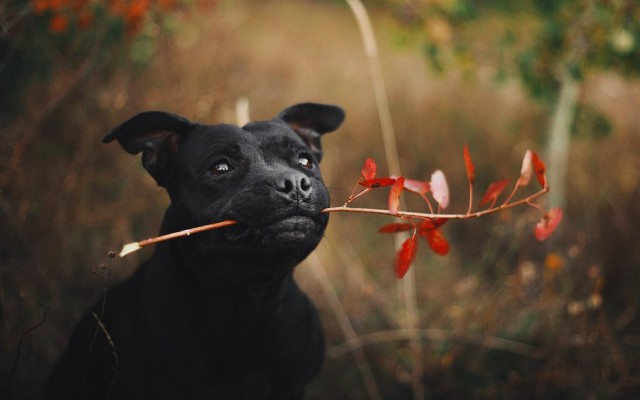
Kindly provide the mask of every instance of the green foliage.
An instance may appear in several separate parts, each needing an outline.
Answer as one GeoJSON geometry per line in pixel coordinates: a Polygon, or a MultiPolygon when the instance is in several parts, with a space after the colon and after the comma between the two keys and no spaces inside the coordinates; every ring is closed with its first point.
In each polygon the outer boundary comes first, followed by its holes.
{"type": "Polygon", "coordinates": [[[572,135],[580,134],[595,139],[602,139],[611,136],[613,129],[611,122],[603,113],[592,107],[587,105],[579,105],[576,111],[576,117],[572,129],[572,135]]]}
{"type": "Polygon", "coordinates": [[[455,57],[446,61],[444,55],[449,52],[457,54],[471,54],[477,67],[480,60],[500,66],[496,76],[502,80],[511,75],[518,76],[533,98],[549,103],[556,98],[559,88],[559,78],[565,70],[579,80],[588,69],[601,69],[614,70],[628,76],[640,76],[640,3],[629,0],[614,1],[594,0],[579,2],[568,0],[509,1],[495,0],[480,3],[468,0],[430,2],[425,5],[413,7],[412,30],[424,40],[424,53],[436,71],[444,71],[449,64],[462,61],[464,70],[469,68],[467,57],[455,57]],[[496,38],[486,35],[465,37],[464,28],[498,14],[507,25],[506,33],[496,38]],[[534,27],[533,32],[527,24],[520,26],[523,19],[530,21],[534,27]],[[473,51],[480,44],[484,44],[482,53],[473,51]],[[415,24],[421,25],[421,29],[416,29],[415,24]],[[449,29],[450,34],[442,34],[449,29]]]}
{"type": "Polygon", "coordinates": [[[519,76],[523,84],[533,98],[539,100],[550,100],[558,90],[560,84],[554,79],[545,79],[553,73],[541,60],[539,52],[534,49],[528,49],[519,54],[516,61],[519,76]]]}

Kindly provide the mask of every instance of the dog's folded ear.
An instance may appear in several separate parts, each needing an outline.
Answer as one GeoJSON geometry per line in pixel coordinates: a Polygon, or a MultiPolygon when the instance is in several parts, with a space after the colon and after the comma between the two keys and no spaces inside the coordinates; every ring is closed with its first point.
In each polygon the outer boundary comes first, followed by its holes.
{"type": "Polygon", "coordinates": [[[302,103],[291,106],[279,113],[275,120],[281,120],[288,124],[302,139],[310,149],[319,162],[322,157],[322,150],[320,141],[320,137],[324,134],[335,130],[343,123],[345,116],[344,111],[339,107],[333,105],[329,105],[313,103],[302,103]]]}
{"type": "Polygon", "coordinates": [[[177,152],[178,146],[197,124],[179,116],[168,112],[150,111],[138,114],[118,126],[103,138],[103,143],[108,143],[116,139],[125,150],[131,154],[142,152],[142,164],[160,186],[164,186],[164,182],[167,177],[170,163],[177,152]]]}

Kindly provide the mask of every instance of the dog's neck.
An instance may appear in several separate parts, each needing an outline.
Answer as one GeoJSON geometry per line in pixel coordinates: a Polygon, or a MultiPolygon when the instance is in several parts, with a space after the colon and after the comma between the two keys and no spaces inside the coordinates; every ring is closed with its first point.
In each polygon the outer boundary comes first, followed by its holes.
{"type": "MultiPolygon", "coordinates": [[[[267,258],[259,260],[247,258],[241,254],[227,254],[223,252],[203,255],[199,251],[198,241],[207,238],[208,236],[197,237],[193,235],[157,244],[154,256],[156,264],[166,268],[161,273],[165,279],[176,285],[182,285],[191,298],[186,301],[194,302],[203,308],[203,313],[249,314],[255,317],[267,317],[278,309],[292,280],[293,267],[284,268],[273,265],[273,261],[267,258]],[[225,310],[211,310],[209,304],[225,304],[225,310]]],[[[166,233],[184,229],[186,227],[176,225],[174,211],[171,207],[167,210],[160,233],[166,233]]],[[[197,235],[208,235],[204,233],[197,235]]]]}
{"type": "MultiPolygon", "coordinates": [[[[204,343],[212,342],[232,344],[248,340],[256,340],[263,332],[268,331],[278,324],[286,296],[292,284],[292,274],[284,274],[263,285],[216,281],[212,282],[196,276],[193,272],[193,264],[179,270],[175,268],[175,259],[185,262],[177,243],[169,241],[158,245],[153,256],[152,268],[147,269],[143,287],[145,303],[141,305],[145,310],[144,314],[145,324],[151,327],[161,326],[167,332],[163,337],[182,337],[186,341],[197,339],[190,345],[196,354],[204,343]]],[[[195,267],[217,267],[200,265],[195,267]]]]}

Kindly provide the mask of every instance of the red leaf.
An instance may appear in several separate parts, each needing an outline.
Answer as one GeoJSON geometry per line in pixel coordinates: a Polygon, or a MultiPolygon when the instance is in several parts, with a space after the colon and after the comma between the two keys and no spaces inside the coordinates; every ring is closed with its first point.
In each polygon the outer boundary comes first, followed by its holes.
{"type": "Polygon", "coordinates": [[[52,6],[48,0],[32,0],[31,2],[31,6],[33,10],[36,15],[39,15],[50,9],[52,6]]]}
{"type": "Polygon", "coordinates": [[[509,182],[508,178],[500,181],[490,184],[485,193],[480,203],[480,206],[495,201],[498,197],[504,190],[509,182]]]}
{"type": "Polygon", "coordinates": [[[384,178],[379,178],[367,180],[365,180],[358,182],[361,185],[373,189],[381,187],[390,186],[396,183],[396,179],[387,177],[384,178]]]}
{"type": "Polygon", "coordinates": [[[375,162],[372,158],[367,158],[364,165],[363,166],[361,172],[362,179],[365,181],[373,180],[375,177],[377,169],[377,166],[375,162]]]}
{"type": "Polygon", "coordinates": [[[83,10],[78,13],[77,22],[78,27],[82,29],[88,29],[93,23],[95,19],[95,16],[93,12],[89,9],[84,9],[86,10],[83,10]]]}
{"type": "Polygon", "coordinates": [[[532,162],[535,174],[538,181],[543,189],[546,185],[546,177],[545,175],[546,171],[546,167],[544,163],[538,156],[535,152],[532,152],[532,162]]]}
{"type": "Polygon", "coordinates": [[[448,219],[444,218],[437,218],[435,219],[428,219],[423,221],[420,225],[418,229],[422,235],[423,231],[430,230],[438,228],[448,221],[448,219]]]}
{"type": "Polygon", "coordinates": [[[61,34],[66,32],[69,28],[69,18],[66,14],[58,13],[53,15],[50,20],[48,28],[51,33],[57,34],[61,34]]]}
{"type": "Polygon", "coordinates": [[[448,242],[439,228],[435,228],[422,231],[419,232],[421,236],[425,237],[430,247],[435,253],[443,256],[448,254],[450,250],[450,247],[448,242]]]}
{"type": "Polygon", "coordinates": [[[400,177],[396,179],[396,180],[391,189],[389,193],[388,202],[388,207],[389,211],[393,214],[397,214],[398,209],[400,202],[399,197],[404,187],[405,177],[400,177]]]}
{"type": "Polygon", "coordinates": [[[409,179],[405,179],[404,188],[405,189],[411,192],[413,192],[419,194],[425,194],[429,192],[430,188],[429,182],[415,180],[409,179]]]}
{"type": "Polygon", "coordinates": [[[475,169],[472,161],[470,155],[467,144],[464,144],[463,150],[463,154],[466,171],[469,184],[473,185],[475,181],[475,169]]]}
{"type": "Polygon", "coordinates": [[[536,239],[540,241],[543,241],[549,237],[556,229],[560,222],[562,218],[563,213],[562,209],[558,208],[552,208],[545,214],[543,218],[536,226],[534,232],[536,239]]]}
{"type": "Polygon", "coordinates": [[[382,227],[377,231],[380,233],[397,233],[399,232],[411,230],[413,227],[413,225],[408,223],[392,223],[382,227]]]}
{"type": "Polygon", "coordinates": [[[418,245],[415,234],[408,239],[404,242],[401,248],[398,252],[396,256],[395,272],[398,279],[402,279],[414,261],[418,245]]]}
{"type": "Polygon", "coordinates": [[[131,2],[125,15],[125,20],[130,23],[138,21],[142,19],[148,11],[150,5],[147,0],[134,0],[131,2]]]}

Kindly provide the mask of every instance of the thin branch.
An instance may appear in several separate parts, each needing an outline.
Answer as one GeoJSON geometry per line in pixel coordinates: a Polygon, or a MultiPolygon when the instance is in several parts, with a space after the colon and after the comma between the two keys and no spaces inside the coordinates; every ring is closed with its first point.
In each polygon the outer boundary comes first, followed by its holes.
{"type": "Polygon", "coordinates": [[[116,348],[115,343],[112,338],[101,319],[96,313],[92,311],[91,313],[104,335],[112,350],[113,362],[112,368],[114,375],[109,385],[109,389],[105,396],[105,400],[108,400],[113,389],[115,385],[117,378],[119,374],[119,360],[116,348]]]}
{"type": "MultiPolygon", "coordinates": [[[[79,396],[81,399],[84,395],[85,386],[88,378],[91,360],[91,353],[93,350],[100,328],[106,335],[109,341],[110,337],[101,321],[104,316],[109,288],[109,282],[112,270],[111,267],[113,260],[115,257],[115,252],[110,251],[108,257],[108,262],[99,266],[104,270],[103,281],[103,294],[100,306],[100,313],[99,315],[92,311],[92,314],[97,321],[97,324],[92,337],[87,354],[84,372],[79,391],[79,396]]],[[[115,346],[114,351],[115,353],[115,346]]]]}
{"type": "MultiPolygon", "coordinates": [[[[481,217],[525,204],[544,212],[542,208],[532,201],[550,191],[548,186],[527,197],[514,202],[476,212],[463,214],[421,213],[417,212],[401,211],[393,213],[387,209],[356,208],[345,205],[337,207],[326,208],[321,212],[326,213],[346,212],[355,213],[362,213],[386,215],[406,219],[454,219],[461,220],[481,217]]],[[[192,228],[124,245],[119,255],[121,257],[138,250],[143,247],[176,238],[237,224],[237,221],[231,220],[223,221],[192,228]]],[[[354,197],[356,197],[371,190],[368,188],[354,197]]]]}
{"type": "Polygon", "coordinates": [[[40,322],[23,332],[20,338],[17,346],[16,355],[8,378],[5,387],[3,391],[3,398],[8,398],[4,396],[9,396],[10,389],[21,355],[21,350],[25,339],[28,334],[42,326],[46,322],[49,309],[46,305],[39,303],[37,304],[44,308],[44,310],[40,322]]]}
{"type": "Polygon", "coordinates": [[[344,205],[342,206],[346,207],[349,203],[358,198],[362,196],[372,190],[372,189],[368,187],[356,194],[355,192],[358,186],[358,184],[356,184],[352,193],[348,198],[344,205]]]}
{"type": "Polygon", "coordinates": [[[471,213],[473,206],[473,185],[471,182],[469,185],[469,204],[468,208],[467,215],[471,213]]]}
{"type": "Polygon", "coordinates": [[[532,201],[549,192],[549,188],[545,187],[539,191],[523,199],[507,204],[503,204],[499,206],[476,212],[465,214],[452,214],[430,213],[424,213],[404,211],[400,211],[394,214],[388,210],[384,209],[358,208],[344,206],[327,208],[322,211],[326,213],[343,212],[380,214],[409,219],[415,218],[416,219],[458,219],[460,220],[465,219],[478,218],[486,215],[495,213],[525,204],[530,205],[535,205],[532,201]]]}
{"type": "Polygon", "coordinates": [[[434,213],[432,204],[431,203],[429,199],[425,194],[421,193],[420,194],[420,195],[425,201],[428,206],[430,213],[434,213]]]}
{"type": "Polygon", "coordinates": [[[513,198],[517,191],[520,187],[520,185],[522,177],[519,177],[515,184],[514,188],[510,194],[507,198],[503,203],[503,205],[505,205],[509,203],[512,198],[513,198]]]}

